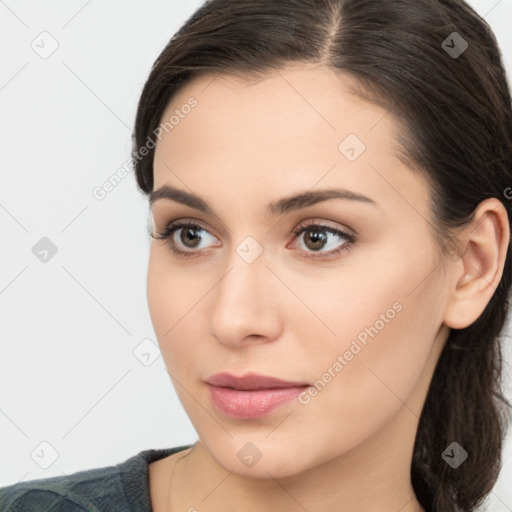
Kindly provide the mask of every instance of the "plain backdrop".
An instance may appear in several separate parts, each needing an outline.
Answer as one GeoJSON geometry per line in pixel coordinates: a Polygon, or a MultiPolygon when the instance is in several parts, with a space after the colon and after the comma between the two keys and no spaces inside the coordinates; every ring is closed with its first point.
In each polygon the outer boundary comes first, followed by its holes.
{"type": "MultiPolygon", "coordinates": [[[[176,30],[203,3],[196,0],[147,2],[126,0],[36,2],[7,0],[0,2],[0,46],[2,51],[0,82],[0,138],[1,160],[0,217],[2,232],[0,283],[1,330],[0,337],[0,486],[118,463],[145,449],[171,447],[196,442],[197,435],[176,396],[158,349],[147,306],[145,283],[149,243],[146,226],[149,211],[146,199],[138,192],[131,172],[100,201],[92,192],[125,165],[130,155],[132,128],[139,94],[155,59],[176,30]]],[[[510,79],[512,75],[512,0],[473,0],[469,2],[495,31],[510,79]]],[[[512,443],[508,437],[500,479],[491,496],[489,511],[512,511],[512,461],[512,443]]],[[[511,345],[506,347],[507,397],[512,398],[510,379],[511,345]]]]}

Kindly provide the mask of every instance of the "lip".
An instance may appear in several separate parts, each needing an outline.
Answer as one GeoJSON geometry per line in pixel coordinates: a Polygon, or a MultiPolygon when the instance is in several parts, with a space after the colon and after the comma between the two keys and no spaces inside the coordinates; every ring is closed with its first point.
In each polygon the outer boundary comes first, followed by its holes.
{"type": "Polygon", "coordinates": [[[309,385],[309,383],[303,382],[285,381],[274,377],[266,376],[254,373],[249,373],[242,376],[238,377],[226,372],[213,375],[206,380],[207,383],[215,386],[233,388],[239,390],[251,391],[265,389],[287,388],[305,386],[309,385]]]}
{"type": "Polygon", "coordinates": [[[239,377],[226,373],[219,373],[205,380],[209,388],[212,401],[218,410],[227,416],[239,419],[256,419],[269,414],[297,397],[309,384],[301,382],[286,381],[272,377],[260,375],[252,373],[239,377]]]}

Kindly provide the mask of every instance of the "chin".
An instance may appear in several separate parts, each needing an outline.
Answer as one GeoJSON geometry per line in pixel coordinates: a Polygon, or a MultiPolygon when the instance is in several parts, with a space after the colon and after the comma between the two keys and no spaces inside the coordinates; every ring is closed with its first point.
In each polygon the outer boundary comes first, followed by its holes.
{"type": "Polygon", "coordinates": [[[298,445],[304,444],[297,440],[297,445],[287,446],[283,443],[275,444],[266,439],[256,440],[251,435],[244,440],[239,437],[231,440],[227,445],[217,442],[213,450],[206,445],[208,449],[218,464],[228,471],[244,477],[260,479],[291,477],[315,466],[315,462],[308,459],[308,454],[303,452],[301,458],[297,457],[298,445]]]}

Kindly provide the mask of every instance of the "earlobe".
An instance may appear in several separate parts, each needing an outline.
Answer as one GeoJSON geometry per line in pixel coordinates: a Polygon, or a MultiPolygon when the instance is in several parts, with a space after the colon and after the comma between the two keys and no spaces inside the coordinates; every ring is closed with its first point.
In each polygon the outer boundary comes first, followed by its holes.
{"type": "Polygon", "coordinates": [[[464,249],[459,259],[453,267],[452,273],[454,285],[449,298],[445,312],[444,321],[447,326],[456,329],[462,329],[474,323],[482,313],[493,295],[501,279],[510,238],[510,227],[506,210],[503,204],[496,198],[489,198],[479,204],[472,221],[461,233],[458,238],[462,241],[464,249]]]}

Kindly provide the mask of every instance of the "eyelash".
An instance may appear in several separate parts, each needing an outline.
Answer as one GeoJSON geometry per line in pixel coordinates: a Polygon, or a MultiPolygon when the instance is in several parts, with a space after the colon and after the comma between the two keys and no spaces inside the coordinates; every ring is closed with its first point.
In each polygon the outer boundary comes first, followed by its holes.
{"type": "MultiPolygon", "coordinates": [[[[338,248],[327,253],[313,253],[305,257],[311,259],[328,259],[343,252],[349,252],[352,246],[356,243],[358,238],[354,235],[345,232],[335,228],[317,223],[303,224],[301,223],[291,231],[294,238],[307,231],[325,231],[346,240],[346,242],[338,248]]],[[[156,235],[150,234],[153,239],[167,240],[172,252],[177,256],[186,258],[197,255],[199,251],[183,251],[176,248],[172,238],[175,232],[182,228],[198,228],[202,231],[208,231],[192,221],[177,221],[167,225],[163,232],[156,231],[156,235]]]]}

